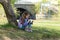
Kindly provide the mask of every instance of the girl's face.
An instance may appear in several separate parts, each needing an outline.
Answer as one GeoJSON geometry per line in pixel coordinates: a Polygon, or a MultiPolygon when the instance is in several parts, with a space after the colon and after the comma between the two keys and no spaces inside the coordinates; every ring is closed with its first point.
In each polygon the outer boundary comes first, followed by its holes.
{"type": "Polygon", "coordinates": [[[30,15],[29,14],[25,17],[28,18],[29,18],[30,15]]]}

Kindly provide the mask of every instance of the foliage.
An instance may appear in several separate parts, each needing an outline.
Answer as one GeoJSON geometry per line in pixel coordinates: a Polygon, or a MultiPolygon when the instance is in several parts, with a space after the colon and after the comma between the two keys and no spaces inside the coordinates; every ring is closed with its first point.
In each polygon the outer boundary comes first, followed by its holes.
{"type": "Polygon", "coordinates": [[[43,3],[45,3],[49,0],[42,0],[43,3]]]}
{"type": "Polygon", "coordinates": [[[17,0],[11,0],[11,3],[14,4],[14,2],[17,0]]]}
{"type": "Polygon", "coordinates": [[[60,0],[58,0],[59,5],[60,4],[60,0]]]}
{"type": "Polygon", "coordinates": [[[35,4],[35,11],[37,14],[40,10],[40,2],[39,2],[35,4]]]}

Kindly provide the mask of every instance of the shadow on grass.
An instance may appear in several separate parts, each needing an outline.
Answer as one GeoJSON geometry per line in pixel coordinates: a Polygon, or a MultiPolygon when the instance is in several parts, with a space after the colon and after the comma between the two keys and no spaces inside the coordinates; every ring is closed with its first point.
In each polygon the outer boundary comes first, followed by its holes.
{"type": "MultiPolygon", "coordinates": [[[[14,26],[10,24],[6,24],[4,25],[0,25],[0,38],[1,40],[5,39],[9,38],[7,39],[14,40],[38,40],[48,38],[53,38],[53,39],[58,38],[60,38],[60,31],[55,30],[51,29],[44,28],[40,27],[39,28],[34,26],[32,29],[33,29],[33,32],[32,33],[21,30],[14,26]]],[[[52,39],[51,39],[51,40],[52,40],[52,39]]]]}

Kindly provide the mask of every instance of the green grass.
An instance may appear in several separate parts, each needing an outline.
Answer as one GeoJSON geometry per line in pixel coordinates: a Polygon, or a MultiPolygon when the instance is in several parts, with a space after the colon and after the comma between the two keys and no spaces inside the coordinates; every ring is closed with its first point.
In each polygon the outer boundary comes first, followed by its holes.
{"type": "Polygon", "coordinates": [[[38,20],[40,21],[36,20],[35,20],[32,26],[33,32],[31,33],[18,29],[13,26],[14,25],[8,24],[6,17],[4,17],[0,19],[0,39],[4,39],[2,38],[6,37],[12,40],[14,39],[15,40],[19,39],[17,40],[21,39],[24,40],[22,39],[31,40],[29,39],[34,40],[36,40],[45,39],[43,38],[48,39],[46,38],[51,39],[53,40],[55,38],[60,38],[60,24],[59,26],[60,22],[60,21],[56,21],[44,20],[38,20]],[[4,19],[4,20],[3,21],[3,19],[4,19]],[[55,25],[52,25],[53,24],[55,25]]]}
{"type": "Polygon", "coordinates": [[[33,26],[35,25],[35,26],[40,27],[44,27],[54,29],[56,30],[60,30],[60,21],[50,21],[46,20],[48,21],[44,20],[43,21],[37,22],[35,22],[33,26]],[[36,23],[37,23],[38,24],[36,24],[36,23]]]}

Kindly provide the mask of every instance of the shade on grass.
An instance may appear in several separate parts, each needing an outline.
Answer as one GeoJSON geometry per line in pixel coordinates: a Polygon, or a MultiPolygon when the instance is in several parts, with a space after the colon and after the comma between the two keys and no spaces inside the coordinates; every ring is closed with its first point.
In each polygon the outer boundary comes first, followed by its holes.
{"type": "Polygon", "coordinates": [[[8,25],[7,19],[3,18],[4,20],[1,19],[0,22],[0,34],[1,38],[0,39],[4,38],[1,36],[5,36],[11,39],[13,39],[17,40],[18,39],[19,40],[19,38],[30,40],[30,39],[33,40],[38,40],[46,38],[54,38],[52,39],[56,38],[60,38],[60,29],[59,25],[60,27],[58,20],[57,22],[55,21],[56,22],[46,21],[40,21],[42,20],[38,21],[37,20],[35,21],[34,22],[32,26],[33,32],[31,33],[24,31],[14,27],[13,25],[9,24],[8,25]],[[55,25],[52,25],[53,24],[55,25]]]}

